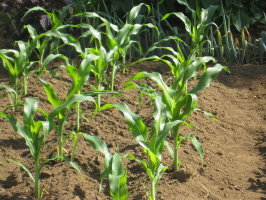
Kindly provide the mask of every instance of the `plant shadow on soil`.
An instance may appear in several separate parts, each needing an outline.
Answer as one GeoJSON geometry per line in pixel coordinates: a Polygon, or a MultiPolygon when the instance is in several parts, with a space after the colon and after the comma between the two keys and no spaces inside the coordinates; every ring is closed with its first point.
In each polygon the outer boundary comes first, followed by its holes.
{"type": "MultiPolygon", "coordinates": [[[[265,167],[263,168],[258,168],[258,170],[254,171],[253,172],[255,176],[255,178],[249,178],[250,185],[249,189],[255,192],[259,191],[265,195],[266,195],[266,169],[265,167]]],[[[255,146],[259,150],[260,154],[264,161],[266,160],[266,137],[265,133],[262,133],[262,137],[258,138],[256,143],[255,146]]],[[[260,199],[265,200],[266,198],[263,197],[260,199]]]]}

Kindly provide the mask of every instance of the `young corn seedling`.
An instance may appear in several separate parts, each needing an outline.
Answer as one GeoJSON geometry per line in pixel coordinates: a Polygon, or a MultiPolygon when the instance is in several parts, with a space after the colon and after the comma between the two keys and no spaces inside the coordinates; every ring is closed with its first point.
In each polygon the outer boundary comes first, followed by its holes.
{"type": "Polygon", "coordinates": [[[162,156],[165,144],[167,143],[166,139],[169,134],[174,127],[184,122],[180,120],[167,121],[167,107],[160,96],[156,96],[154,99],[154,104],[153,123],[151,131],[146,126],[140,116],[132,112],[126,105],[122,103],[114,105],[114,107],[121,111],[124,114],[125,120],[133,136],[143,149],[148,158],[147,160],[141,160],[137,159],[134,155],[128,155],[128,157],[140,163],[145,170],[150,180],[150,189],[149,200],[156,200],[156,192],[159,182],[159,181],[167,167],[163,165],[162,160],[162,156]]]}
{"type": "Polygon", "coordinates": [[[19,48],[18,50],[8,49],[1,49],[0,52],[0,59],[2,60],[2,64],[4,68],[8,71],[10,77],[10,81],[14,90],[14,97],[12,100],[15,105],[19,102],[22,95],[26,95],[27,93],[27,79],[31,72],[31,69],[35,62],[31,62],[29,59],[32,53],[32,48],[30,44],[31,43],[26,43],[22,41],[18,41],[17,43],[19,48]]]}
{"type": "MultiPolygon", "coordinates": [[[[19,106],[19,104],[15,104],[16,95],[17,95],[16,91],[11,87],[10,87],[5,84],[0,84],[0,88],[3,88],[8,95],[11,105],[6,107],[3,112],[5,112],[5,110],[11,107],[13,107],[13,111],[15,111],[15,107],[18,106],[19,106]]],[[[0,98],[5,97],[5,94],[2,94],[0,98]]]]}
{"type": "MultiPolygon", "coordinates": [[[[138,44],[140,49],[140,41],[133,40],[132,38],[140,34],[143,27],[153,28],[157,30],[157,27],[150,23],[146,24],[135,23],[136,19],[140,17],[140,12],[142,7],[146,6],[149,14],[150,10],[150,6],[143,3],[142,3],[138,5],[134,7],[133,7],[127,15],[126,22],[124,23],[120,23],[121,28],[120,29],[110,25],[110,23],[105,23],[106,29],[107,40],[107,44],[110,49],[112,49],[116,46],[118,46],[118,48],[117,52],[119,57],[118,56],[117,62],[121,57],[122,59],[121,64],[117,63],[114,63],[114,67],[117,66],[121,65],[123,73],[125,73],[126,67],[126,58],[128,51],[134,44],[138,44]]],[[[111,88],[113,88],[113,84],[112,83],[111,88]]]]}
{"type": "Polygon", "coordinates": [[[84,133],[79,132],[77,133],[73,131],[72,131],[69,136],[73,141],[73,145],[71,153],[71,159],[69,160],[73,161],[75,157],[76,152],[79,138],[78,139],[78,135],[82,135],[84,133]]]}
{"type": "Polygon", "coordinates": [[[126,170],[123,169],[122,158],[120,154],[116,152],[113,156],[108,150],[108,148],[106,144],[102,140],[95,136],[84,134],[84,138],[95,150],[99,151],[104,154],[105,158],[104,165],[104,171],[102,171],[100,177],[101,181],[101,183],[104,178],[108,178],[109,183],[110,187],[110,194],[113,198],[115,200],[126,200],[128,196],[128,192],[126,184],[127,182],[127,174],[126,170]]]}
{"type": "MultiPolygon", "coordinates": [[[[68,5],[59,10],[52,10],[52,12],[48,12],[47,10],[43,8],[38,6],[31,8],[26,12],[22,18],[22,20],[24,20],[28,18],[28,16],[34,12],[40,12],[44,13],[43,17],[40,21],[40,23],[43,28],[43,29],[47,30],[49,26],[51,30],[55,30],[65,25],[62,23],[66,23],[67,16],[70,6],[71,5],[68,5]]],[[[59,38],[53,41],[51,37],[45,37],[42,43],[41,44],[40,48],[37,48],[39,52],[40,60],[41,61],[43,61],[43,59],[47,50],[48,45],[50,45],[50,50],[52,51],[56,51],[58,55],[58,51],[60,43],[60,42],[59,38]]]]}
{"type": "MultiPolygon", "coordinates": [[[[69,91],[67,96],[70,96],[74,94],[81,94],[85,83],[89,80],[90,75],[92,67],[92,63],[93,61],[98,59],[98,56],[93,55],[91,54],[87,54],[89,55],[84,55],[84,57],[80,65],[77,67],[73,65],[68,65],[67,67],[67,71],[68,75],[72,78],[72,85],[69,91]]],[[[77,131],[79,131],[80,127],[80,105],[78,102],[76,106],[77,118],[77,131]]]]}
{"type": "MultiPolygon", "coordinates": [[[[145,58],[140,60],[152,59],[166,63],[170,67],[172,74],[172,82],[170,83],[164,81],[160,73],[153,73],[141,72],[129,79],[128,83],[135,79],[150,78],[158,85],[162,92],[156,92],[156,90],[151,90],[151,96],[154,97],[161,96],[163,102],[166,106],[166,111],[167,121],[171,122],[177,120],[186,121],[194,110],[199,110],[197,107],[198,99],[197,94],[201,91],[208,87],[222,69],[227,70],[227,68],[217,64],[215,66],[207,68],[206,63],[216,60],[212,57],[196,57],[195,54],[186,59],[181,50],[177,52],[173,49],[169,47],[156,47],[168,50],[172,53],[161,57],[153,56],[149,58],[145,58]],[[188,89],[189,80],[194,77],[200,77],[198,84],[193,89],[189,90],[188,89]]],[[[172,135],[174,142],[174,151],[170,150],[170,152],[174,152],[172,156],[174,161],[174,170],[178,170],[180,167],[180,161],[178,157],[178,151],[183,140],[191,139],[192,143],[196,149],[203,163],[203,152],[202,147],[194,135],[181,136],[180,132],[181,124],[177,124],[172,131],[172,135]]],[[[129,84],[128,88],[139,86],[144,89],[151,87],[146,87],[136,84],[129,84]]],[[[213,117],[210,113],[203,112],[213,118],[213,117]]],[[[190,127],[194,128],[191,124],[190,127]]]]}
{"type": "Polygon", "coordinates": [[[215,25],[218,28],[216,24],[211,21],[213,17],[218,6],[210,6],[209,8],[200,10],[199,5],[198,7],[197,5],[196,10],[190,9],[192,13],[192,17],[193,19],[191,20],[181,12],[175,13],[177,12],[166,14],[161,20],[165,20],[172,15],[174,15],[180,19],[184,24],[185,26],[185,30],[189,33],[191,40],[192,45],[190,51],[197,51],[197,55],[202,56],[204,43],[209,42],[211,41],[205,39],[206,36],[208,32],[208,30],[211,25],[215,25]]]}
{"type": "MultiPolygon", "coordinates": [[[[89,67],[90,71],[89,72],[87,68],[88,73],[93,73],[95,79],[95,83],[94,90],[100,91],[104,90],[103,84],[106,80],[106,76],[109,68],[110,63],[114,60],[115,55],[114,55],[117,50],[117,46],[113,49],[108,51],[107,48],[104,47],[102,43],[102,36],[100,32],[95,29],[90,25],[89,25],[84,24],[79,26],[84,28],[90,29],[87,31],[83,33],[85,34],[81,37],[84,37],[90,35],[91,37],[91,41],[94,41],[95,43],[94,47],[89,48],[85,48],[84,52],[79,42],[76,40],[72,38],[70,38],[72,36],[65,34],[64,33],[65,37],[61,37],[63,39],[65,44],[69,45],[74,46],[77,52],[79,53],[83,60],[88,60],[86,65],[85,68],[89,67]],[[67,40],[64,38],[69,38],[71,39],[67,40]]],[[[98,93],[97,96],[96,108],[96,112],[100,110],[101,104],[101,93],[98,93]]],[[[59,30],[57,35],[55,35],[54,33],[50,33],[56,37],[60,37],[62,34],[60,31],[59,30]]],[[[85,76],[82,74],[78,75],[81,76],[85,76]]]]}
{"type": "MultiPolygon", "coordinates": [[[[96,104],[95,100],[92,96],[100,94],[106,94],[111,92],[105,91],[90,91],[81,93],[82,88],[84,83],[89,76],[85,74],[87,69],[85,66],[87,66],[86,63],[89,60],[84,60],[79,69],[76,69],[72,66],[68,66],[68,73],[72,76],[73,80],[72,86],[69,90],[67,96],[63,99],[60,100],[58,96],[55,91],[49,83],[44,80],[40,79],[43,86],[47,95],[48,100],[54,108],[48,116],[50,122],[55,129],[58,135],[58,150],[59,160],[62,161],[63,155],[63,147],[65,139],[64,134],[66,121],[71,113],[71,109],[75,106],[80,104],[82,102],[86,101],[90,101],[96,104]],[[81,76],[83,69],[83,73],[84,77],[81,76]]],[[[79,105],[78,108],[78,118],[77,123],[79,123],[79,105]]]]}
{"type": "Polygon", "coordinates": [[[65,139],[64,138],[65,127],[66,121],[69,115],[71,110],[75,105],[80,103],[84,101],[90,101],[95,102],[93,97],[89,96],[91,95],[95,95],[96,94],[92,92],[87,95],[81,94],[73,94],[70,89],[70,91],[66,98],[62,100],[60,100],[58,96],[55,92],[51,85],[47,82],[41,79],[40,80],[46,92],[48,100],[54,108],[48,116],[48,119],[51,124],[51,127],[54,127],[58,136],[58,150],[59,160],[62,161],[63,155],[63,147],[65,139]]]}
{"type": "MultiPolygon", "coordinates": [[[[149,13],[150,7],[147,5],[142,3],[137,6],[133,7],[127,16],[126,23],[122,24],[120,29],[118,26],[111,23],[107,20],[96,13],[95,12],[91,12],[79,13],[74,16],[79,17],[95,18],[100,19],[103,23],[101,26],[106,28],[102,31],[106,38],[106,44],[112,53],[114,51],[114,59],[110,62],[112,69],[111,82],[110,86],[110,90],[113,92],[115,75],[118,69],[122,66],[123,73],[125,73],[126,67],[125,63],[126,61],[126,56],[128,51],[134,43],[139,44],[138,41],[132,39],[132,37],[138,35],[141,31],[143,27],[156,28],[153,24],[144,24],[134,23],[134,21],[139,15],[140,10],[144,6],[146,6],[149,13]],[[120,62],[121,58],[123,60],[120,62]]],[[[84,25],[82,27],[86,28],[84,25]]],[[[96,37],[97,39],[100,37],[96,37]]],[[[96,32],[96,30],[93,31],[96,32]]]]}
{"type": "MultiPolygon", "coordinates": [[[[116,50],[116,48],[108,52],[103,46],[100,46],[100,48],[94,47],[96,48],[89,48],[87,53],[94,57],[96,57],[98,58],[94,60],[92,65],[91,72],[94,74],[95,78],[96,87],[95,90],[99,91],[104,90],[103,83],[106,79],[106,77],[109,65],[112,61],[114,57],[114,54],[116,50]]],[[[96,111],[99,111],[101,107],[101,96],[100,92],[97,96],[96,111]]]]}
{"type": "Polygon", "coordinates": [[[0,117],[1,116],[8,119],[14,130],[18,134],[23,137],[26,143],[30,150],[30,152],[33,158],[34,166],[34,172],[31,172],[25,165],[20,162],[16,160],[11,160],[16,163],[20,166],[27,172],[34,183],[34,190],[36,198],[40,198],[41,196],[40,174],[42,169],[49,161],[54,158],[47,159],[41,162],[41,153],[42,147],[50,130],[50,121],[35,121],[34,118],[38,110],[37,101],[38,100],[27,98],[24,106],[23,123],[21,123],[10,115],[7,115],[3,113],[0,113],[0,117]]]}
{"type": "MultiPolygon", "coordinates": [[[[48,64],[57,59],[60,58],[68,63],[68,58],[65,56],[61,54],[48,54],[49,47],[48,46],[53,40],[53,34],[50,33],[53,31],[49,31],[45,33],[38,35],[36,30],[35,29],[35,28],[30,25],[27,25],[23,27],[26,29],[27,29],[31,39],[29,42],[29,43],[33,48],[34,52],[35,51],[38,58],[38,63],[39,67],[33,71],[38,74],[36,75],[39,77],[41,76],[43,72],[47,70],[47,68],[46,68],[48,64]]],[[[51,70],[48,70],[49,73],[54,74],[51,70]]]]}

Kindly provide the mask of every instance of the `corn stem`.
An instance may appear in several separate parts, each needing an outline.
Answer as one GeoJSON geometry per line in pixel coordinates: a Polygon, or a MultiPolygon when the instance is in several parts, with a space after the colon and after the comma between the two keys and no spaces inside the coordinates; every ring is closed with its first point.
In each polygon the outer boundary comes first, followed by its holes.
{"type": "Polygon", "coordinates": [[[60,121],[59,119],[58,130],[59,141],[58,148],[58,155],[59,157],[58,159],[61,163],[63,160],[63,146],[64,142],[63,137],[64,129],[65,119],[61,119],[60,121]]]}
{"type": "Polygon", "coordinates": [[[75,154],[77,146],[78,140],[78,139],[77,135],[74,135],[73,138],[73,146],[71,154],[71,161],[75,160],[74,159],[75,154]]]}
{"type": "MultiPolygon", "coordinates": [[[[96,111],[100,111],[99,110],[101,106],[101,94],[97,94],[97,100],[96,111]]],[[[97,90],[100,91],[101,89],[101,85],[100,81],[97,81],[97,90]]]]}
{"type": "Polygon", "coordinates": [[[152,179],[151,186],[151,200],[156,200],[156,182],[153,180],[152,179]]]}
{"type": "Polygon", "coordinates": [[[180,164],[178,151],[182,141],[181,136],[180,138],[179,133],[180,125],[178,125],[174,130],[174,171],[176,171],[180,169],[180,164]]]}
{"type": "Polygon", "coordinates": [[[114,91],[114,83],[116,70],[116,66],[114,63],[112,69],[111,82],[111,86],[110,87],[111,91],[114,91]]]}
{"type": "Polygon", "coordinates": [[[40,168],[41,170],[40,163],[40,152],[39,152],[35,161],[35,170],[34,185],[34,189],[36,198],[40,198],[41,196],[40,180],[40,168]]]}
{"type": "Polygon", "coordinates": [[[77,125],[76,124],[77,128],[77,133],[80,129],[80,105],[78,102],[76,106],[77,117],[76,121],[77,125]]]}

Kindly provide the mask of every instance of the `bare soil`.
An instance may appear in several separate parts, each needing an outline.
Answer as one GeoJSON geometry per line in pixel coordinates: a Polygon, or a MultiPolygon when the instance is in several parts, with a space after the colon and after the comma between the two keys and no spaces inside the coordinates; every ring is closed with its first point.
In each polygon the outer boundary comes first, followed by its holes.
{"type": "MultiPolygon", "coordinates": [[[[201,93],[199,107],[204,110],[214,114],[219,121],[215,121],[200,113],[194,113],[189,121],[199,129],[195,130],[183,127],[182,134],[195,134],[203,144],[204,150],[204,167],[200,167],[200,159],[188,141],[182,144],[181,151],[182,169],[178,172],[173,172],[171,159],[167,152],[163,160],[165,165],[169,166],[168,170],[160,181],[158,191],[158,199],[163,200],[253,200],[266,199],[265,155],[266,149],[266,111],[266,65],[230,66],[231,73],[222,72],[214,83],[207,89],[201,93]]],[[[103,155],[97,152],[80,137],[75,161],[82,170],[81,174],[67,163],[52,162],[43,168],[42,177],[43,200],[100,200],[110,199],[107,180],[103,182],[103,192],[98,192],[100,172],[103,168],[103,155]]],[[[33,199],[33,184],[27,173],[17,165],[7,159],[15,159],[23,163],[32,170],[33,166],[30,153],[23,139],[15,133],[9,124],[5,119],[0,118],[0,200],[12,200],[33,199]]],[[[139,158],[144,159],[142,151],[131,135],[121,113],[113,109],[103,111],[98,114],[95,119],[91,119],[93,112],[93,105],[89,103],[83,103],[82,108],[89,121],[83,120],[81,126],[82,132],[100,137],[107,143],[111,152],[118,151],[123,154],[132,154],[139,158]]],[[[140,71],[158,71],[168,75],[166,66],[150,62],[131,67],[125,75],[118,73],[116,81],[116,90],[122,92],[122,96],[105,95],[102,103],[115,103],[124,102],[135,112],[141,116],[148,125],[152,118],[152,104],[147,97],[139,106],[138,94],[139,90],[123,90],[124,84],[128,77],[140,71]]],[[[149,187],[149,179],[138,163],[130,160],[125,160],[128,176],[129,199],[139,200],[147,199],[146,194],[149,187]]],[[[28,80],[29,88],[29,96],[39,99],[39,107],[48,112],[52,109],[47,100],[44,90],[37,79],[33,77],[28,80]]],[[[61,78],[52,78],[51,82],[63,98],[72,82],[65,73],[61,73],[61,78]]],[[[43,150],[43,159],[56,154],[57,139],[52,131],[43,150]]],[[[70,131],[75,129],[75,114],[69,120],[66,130],[66,134],[70,131]]],[[[6,94],[0,101],[0,112],[10,103],[6,94]]],[[[1,72],[0,82],[8,83],[6,75],[1,72]]],[[[72,142],[68,141],[65,147],[66,151],[71,150],[72,142]]],[[[17,111],[14,115],[19,119],[23,111],[17,111]]],[[[43,78],[48,80],[49,75],[45,74],[43,78]]],[[[147,79],[148,84],[153,82],[147,79]]],[[[2,95],[5,91],[0,91],[2,95]]]]}

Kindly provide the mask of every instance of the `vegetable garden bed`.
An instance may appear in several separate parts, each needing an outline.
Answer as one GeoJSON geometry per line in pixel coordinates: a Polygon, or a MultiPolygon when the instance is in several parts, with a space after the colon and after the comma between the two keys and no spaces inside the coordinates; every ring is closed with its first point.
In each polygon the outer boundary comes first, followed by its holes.
{"type": "MultiPolygon", "coordinates": [[[[199,129],[192,129],[184,126],[181,133],[187,134],[194,133],[203,146],[204,152],[204,166],[200,166],[200,159],[189,141],[185,141],[180,151],[181,169],[175,173],[171,167],[172,159],[166,151],[163,157],[162,163],[169,167],[159,183],[157,198],[171,200],[188,200],[203,199],[218,200],[227,199],[231,200],[242,199],[248,199],[257,200],[265,198],[265,147],[266,117],[265,113],[266,82],[266,65],[261,65],[230,66],[231,75],[223,71],[209,88],[200,94],[199,108],[214,114],[218,121],[214,121],[199,112],[193,113],[190,123],[194,125],[199,129]]],[[[103,181],[102,192],[98,192],[100,181],[100,173],[103,169],[104,155],[95,150],[83,140],[82,136],[78,136],[79,138],[74,160],[81,171],[80,173],[67,162],[50,161],[43,169],[41,175],[42,199],[84,199],[91,200],[110,199],[108,181],[103,181]]],[[[6,119],[0,118],[0,200],[7,200],[34,199],[33,184],[27,173],[16,164],[6,159],[14,159],[23,163],[30,169],[34,168],[31,156],[23,138],[16,134],[6,119]]],[[[82,119],[80,131],[101,138],[107,145],[110,152],[114,153],[118,151],[123,155],[132,154],[136,157],[144,159],[145,155],[129,131],[123,115],[115,109],[111,109],[100,111],[93,120],[94,107],[91,102],[81,103],[82,110],[88,121],[82,119]]],[[[116,79],[115,90],[124,94],[116,96],[108,94],[102,96],[102,104],[109,103],[126,103],[132,111],[141,116],[149,128],[152,120],[152,103],[146,96],[139,105],[139,89],[127,90],[123,89],[128,78],[139,72],[145,71],[150,72],[159,71],[166,79],[169,74],[167,66],[152,62],[144,62],[144,63],[132,66],[125,74],[118,73],[116,79]]],[[[129,192],[129,199],[141,200],[147,199],[146,194],[149,189],[149,179],[141,165],[131,159],[124,159],[128,177],[127,184],[129,192]]],[[[39,80],[32,76],[28,80],[28,97],[37,98],[39,107],[48,113],[52,108],[47,100],[45,92],[39,80]]],[[[64,71],[60,71],[61,78],[56,77],[49,81],[58,92],[59,96],[64,97],[71,85],[71,81],[64,71]]],[[[42,151],[42,158],[50,157],[57,154],[57,139],[53,130],[49,135],[42,151]]],[[[67,122],[65,134],[75,129],[76,116],[73,114],[67,122]]],[[[10,103],[7,95],[1,99],[0,107],[1,111],[10,103]]],[[[72,141],[67,141],[64,154],[70,156],[72,145],[72,141]]],[[[23,109],[19,108],[15,113],[15,118],[20,119],[23,113],[23,109]]],[[[1,74],[0,81],[8,84],[7,76],[1,74]]],[[[50,74],[44,73],[43,78],[49,80],[50,74]]],[[[148,79],[140,81],[155,84],[148,79]]],[[[42,120],[40,115],[37,119],[42,120]]]]}

